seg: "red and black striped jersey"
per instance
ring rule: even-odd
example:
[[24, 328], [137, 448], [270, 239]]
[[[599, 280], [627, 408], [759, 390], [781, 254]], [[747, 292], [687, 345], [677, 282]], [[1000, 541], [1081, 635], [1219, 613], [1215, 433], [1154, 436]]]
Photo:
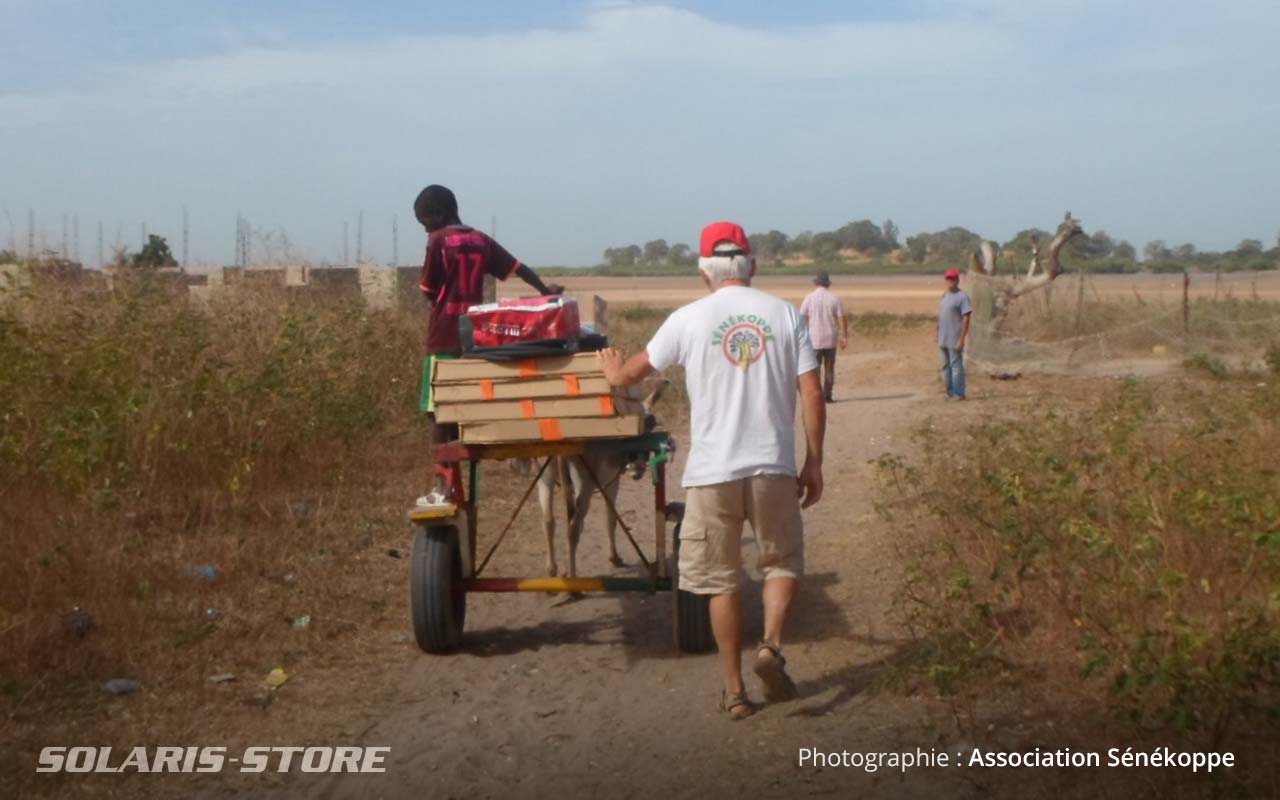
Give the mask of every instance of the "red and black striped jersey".
[[455, 225], [439, 229], [430, 234], [419, 286], [433, 303], [431, 318], [428, 324], [426, 345], [428, 354], [459, 354], [461, 349], [457, 323], [470, 306], [482, 303], [484, 277], [489, 274], [505, 282], [522, 264], [496, 241], [484, 233], [464, 225]]

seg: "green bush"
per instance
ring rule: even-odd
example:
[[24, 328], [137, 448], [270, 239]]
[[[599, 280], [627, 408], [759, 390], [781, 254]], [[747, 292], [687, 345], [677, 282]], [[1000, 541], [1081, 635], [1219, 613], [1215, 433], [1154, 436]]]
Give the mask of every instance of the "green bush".
[[1273, 373], [1280, 375], [1280, 340], [1269, 345], [1264, 355], [1264, 361]]
[[131, 263], [134, 267], [157, 268], [177, 266], [177, 262], [172, 254], [165, 238], [153, 234], [148, 236], [148, 240], [141, 250], [132, 256]]
[[1078, 262], [1064, 271], [1069, 273], [1082, 269], [1091, 274], [1127, 274], [1136, 273], [1139, 269], [1138, 263], [1132, 259], [1112, 256]]
[[1184, 360], [1183, 364], [1186, 368], [1203, 372], [1220, 379], [1228, 377], [1228, 370], [1225, 364], [1218, 358], [1212, 355], [1201, 352], [1196, 353]]

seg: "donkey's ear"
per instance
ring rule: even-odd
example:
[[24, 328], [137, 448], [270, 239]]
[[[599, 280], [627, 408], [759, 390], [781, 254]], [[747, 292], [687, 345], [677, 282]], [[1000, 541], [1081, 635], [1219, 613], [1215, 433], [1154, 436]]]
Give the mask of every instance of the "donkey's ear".
[[644, 408], [647, 413], [651, 413], [670, 383], [669, 379], [661, 378], [655, 381], [648, 391], [642, 402]]

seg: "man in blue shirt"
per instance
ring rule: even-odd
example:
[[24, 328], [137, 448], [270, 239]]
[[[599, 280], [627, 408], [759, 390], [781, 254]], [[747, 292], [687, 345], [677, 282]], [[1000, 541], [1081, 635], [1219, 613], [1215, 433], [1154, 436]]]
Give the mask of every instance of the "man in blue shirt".
[[966, 395], [964, 360], [964, 352], [970, 328], [972, 305], [968, 294], [959, 288], [960, 275], [958, 270], [952, 269], [944, 273], [947, 289], [942, 298], [938, 324], [938, 342], [943, 358], [942, 369], [949, 399], [964, 400]]

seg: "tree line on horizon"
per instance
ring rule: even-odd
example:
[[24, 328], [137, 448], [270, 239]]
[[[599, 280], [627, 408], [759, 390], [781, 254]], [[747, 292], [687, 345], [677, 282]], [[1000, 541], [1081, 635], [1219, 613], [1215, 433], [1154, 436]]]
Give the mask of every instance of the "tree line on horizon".
[[[747, 234], [762, 271], [797, 265], [839, 266], [872, 263], [889, 268], [919, 266], [964, 266], [984, 240], [979, 234], [957, 225], [933, 232], [923, 232], [903, 238], [899, 226], [890, 218], [879, 224], [863, 219], [850, 222], [834, 230], [821, 232], [805, 231], [792, 236], [776, 229]], [[1269, 250], [1260, 239], [1244, 239], [1232, 251], [1202, 251], [1190, 242], [1170, 247], [1164, 240], [1149, 241], [1140, 252], [1128, 240], [1118, 239], [1101, 230], [1072, 239], [1065, 252], [1064, 263], [1085, 262], [1093, 272], [1135, 272], [1145, 268], [1154, 272], [1180, 272], [1188, 269], [1232, 271], [1243, 270], [1268, 270], [1280, 268], [1280, 235]], [[697, 253], [687, 244], [656, 240], [605, 249], [600, 267], [609, 271], [691, 267], [697, 264]], [[1032, 254], [1033, 240], [1046, 247], [1054, 233], [1038, 228], [1026, 228], [1004, 243], [995, 242], [1003, 268], [1025, 268]]]

